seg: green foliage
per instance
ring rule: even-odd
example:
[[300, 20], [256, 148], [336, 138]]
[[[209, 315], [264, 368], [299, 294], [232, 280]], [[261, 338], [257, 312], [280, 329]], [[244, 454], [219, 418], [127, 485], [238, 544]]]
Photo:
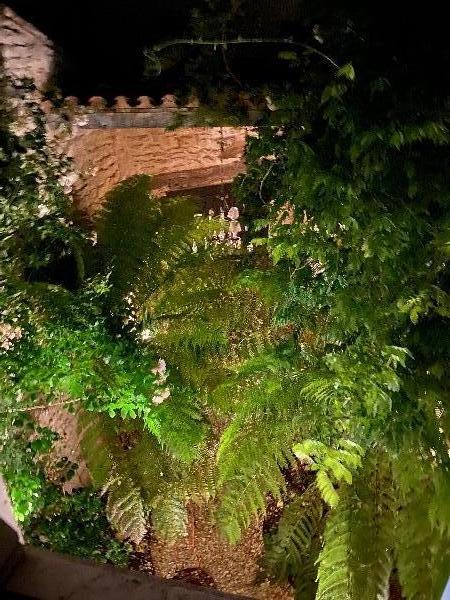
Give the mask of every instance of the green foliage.
[[363, 470], [358, 475], [352, 487], [345, 486], [341, 493], [340, 503], [330, 514], [325, 528], [324, 545], [318, 559], [318, 585], [317, 598], [374, 599], [389, 598], [389, 581], [391, 575], [396, 522], [396, 505], [393, 492], [392, 479], [388, 457], [382, 453], [375, 453], [367, 457]]
[[279, 521], [277, 529], [273, 534], [266, 536], [265, 543], [264, 566], [273, 577], [281, 581], [293, 581], [298, 600], [314, 599], [316, 591], [316, 580], [317, 572], [316, 561], [321, 547], [325, 510], [316, 486], [312, 483], [304, 493], [298, 496], [285, 507]]
[[265, 513], [268, 493], [279, 499], [286, 486], [282, 470], [297, 462], [291, 448], [297, 431], [308, 427], [307, 412], [299, 403], [296, 374], [281, 356], [269, 353], [248, 361], [236, 374], [233, 380], [226, 381], [215, 393], [220, 397], [225, 393], [234, 413], [233, 418], [222, 434], [217, 454], [219, 495], [220, 503], [217, 515], [219, 525], [230, 541], [236, 541], [256, 516]]
[[0, 471], [6, 481], [15, 517], [21, 523], [26, 523], [31, 516], [43, 507], [44, 500], [45, 478], [43, 474], [41, 464], [36, 460], [37, 456], [43, 457], [47, 454], [57, 436], [48, 429], [39, 427], [28, 415], [16, 415], [11, 419], [4, 419], [10, 428], [4, 431], [3, 435], [8, 443], [3, 445], [0, 455]]
[[[125, 299], [124, 323], [136, 335], [143, 336], [150, 346], [170, 363], [175, 362], [180, 377], [188, 384], [200, 385], [217, 370], [217, 362], [232, 354], [249, 352], [252, 339], [261, 344], [262, 328], [268, 329], [270, 315], [257, 290], [239, 282], [237, 276], [248, 261], [247, 253], [239, 248], [239, 244], [227, 231], [230, 223], [222, 217], [201, 216], [195, 201], [188, 198], [154, 198], [149, 193], [150, 178], [140, 176], [127, 181], [109, 194], [105, 208], [98, 221], [99, 244], [107, 262], [112, 265], [111, 279], [113, 296], [118, 301]], [[262, 327], [255, 328], [255, 316], [259, 318]], [[128, 241], [127, 246], [122, 243], [125, 234]], [[240, 348], [245, 337], [245, 347]]]
[[[18, 211], [12, 227], [7, 224], [3, 254], [14, 257], [1, 292], [12, 307], [1, 324], [6, 361], [1, 384], [7, 410], [2, 421], [2, 445], [25, 449], [27, 436], [15, 436], [13, 411], [29, 407], [34, 394], [63, 395], [83, 405], [83, 446], [96, 487], [108, 493], [106, 512], [121, 537], [140, 541], [150, 521], [167, 539], [186, 531], [186, 503], [216, 498], [215, 522], [230, 541], [237, 541], [246, 527], [266, 514], [268, 499], [282, 502], [286, 488], [285, 472], [302, 460], [314, 476], [313, 485], [287, 505], [275, 531], [266, 539], [266, 567], [295, 585], [297, 597], [337, 600], [388, 598], [389, 579], [395, 568], [407, 599], [439, 598], [448, 575], [450, 522], [449, 508], [449, 381], [445, 376], [450, 358], [449, 298], [450, 186], [448, 99], [430, 79], [440, 55], [428, 62], [426, 72], [410, 63], [416, 51], [388, 38], [382, 51], [359, 12], [340, 10], [326, 18], [315, 10], [302, 24], [303, 32], [323, 45], [343, 66], [330, 70], [311, 55], [280, 56], [297, 77], [273, 86], [258, 107], [266, 107], [257, 136], [249, 138], [246, 154], [247, 172], [236, 182], [235, 193], [243, 206], [255, 250], [248, 253], [224, 230], [230, 226], [225, 217], [196, 216], [195, 202], [179, 198], [153, 199], [148, 178], [132, 178], [111, 192], [97, 224], [103, 277], [110, 271], [108, 284], [81, 281], [70, 289], [43, 276], [41, 267], [51, 263], [46, 245], [16, 244], [11, 235], [33, 226], [31, 216]], [[196, 32], [225, 36], [246, 20], [239, 12], [249, 4], [238, 2], [228, 11], [212, 1], [205, 13], [197, 12]], [[25, 516], [33, 507], [39, 474], [31, 469], [21, 510]], [[35, 221], [40, 203], [36, 176], [24, 184]], [[40, 218], [36, 236], [57, 236], [58, 210], [42, 230]], [[233, 90], [222, 88], [223, 107], [236, 93], [236, 78], [228, 60], [227, 77], [234, 79]], [[79, 229], [62, 248], [75, 257]], [[214, 56], [211, 62], [204, 53], [199, 63], [210, 67], [231, 55]], [[9, 188], [5, 212], [19, 200]], [[21, 458], [13, 475], [26, 473]], [[95, 285], [103, 286], [101, 293], [88, 292]]]
[[399, 579], [407, 597], [415, 599], [427, 597], [439, 599], [448, 578], [449, 547], [448, 512], [448, 454], [443, 461], [438, 454], [430, 454], [430, 450], [420, 446], [405, 444], [398, 461], [394, 463], [394, 476], [400, 509], [396, 525], [395, 556]]
[[90, 559], [102, 563], [108, 563], [123, 567], [127, 565], [131, 547], [127, 544], [115, 539], [105, 516], [105, 509], [102, 500], [91, 489], [79, 490], [69, 495], [62, 495], [56, 487], [47, 485], [44, 492], [43, 506], [40, 511], [35, 511], [27, 525], [25, 531], [26, 538], [29, 543], [80, 558]]
[[[204, 463], [205, 450], [203, 443], [206, 432], [206, 405], [214, 409], [211, 393], [219, 388], [229, 375], [231, 368], [235, 368], [250, 356], [273, 344], [276, 331], [271, 322], [271, 313], [254, 277], [245, 277], [252, 259], [226, 231], [230, 223], [222, 216], [201, 216], [193, 200], [183, 198], [161, 199], [150, 197], [148, 177], [136, 177], [122, 184], [108, 196], [106, 205], [98, 221], [99, 245], [107, 263], [112, 267], [111, 277], [114, 308], [120, 311], [124, 299], [128, 309], [124, 317], [125, 325], [133, 335], [144, 340], [144, 346], [165, 359], [168, 369], [162, 377], [171, 395], [143, 417], [144, 423], [172, 458], [191, 465], [182, 477], [167, 478], [168, 489], [151, 502], [152, 521], [162, 534], [172, 537], [174, 528], [179, 531], [186, 527], [185, 503], [194, 496], [201, 500], [212, 495], [216, 487], [210, 469], [206, 468], [206, 480], [200, 486], [200, 493], [187, 482], [189, 477], [195, 482], [194, 472]], [[231, 488], [222, 505], [237, 510], [233, 500], [237, 491]], [[273, 491], [282, 484], [282, 477], [276, 465], [275, 478], [269, 486]], [[219, 465], [218, 487], [227, 475], [225, 465]], [[255, 485], [258, 506], [262, 507], [266, 501]], [[129, 244], [123, 245], [123, 223], [127, 224]], [[270, 465], [288, 464], [280, 453]], [[254, 510], [249, 506], [245, 524]], [[230, 520], [228, 528], [240, 528]]]
[[[445, 582], [446, 543], [450, 521], [448, 511], [448, 420], [449, 386], [444, 374], [450, 358], [448, 231], [450, 205], [447, 98], [434, 80], [440, 69], [429, 72], [419, 90], [414, 68], [424, 75], [421, 52], [401, 47], [402, 60], [395, 64], [373, 46], [374, 32], [358, 10], [347, 8], [321, 26], [320, 15], [314, 26], [328, 42], [326, 52], [344, 58], [337, 72], [326, 71], [300, 55], [286, 62], [303, 71], [282, 90], [270, 89], [271, 104], [278, 108], [267, 112], [257, 135], [249, 140], [246, 154], [247, 170], [234, 187], [239, 199], [252, 209], [254, 245], [269, 252], [272, 259], [271, 279], [285, 283], [270, 300], [276, 308], [274, 320], [290, 330], [292, 349], [281, 369], [281, 356], [274, 352], [262, 375], [257, 368], [258, 356], [248, 362], [248, 371], [215, 391], [231, 416], [218, 450], [219, 494], [219, 522], [233, 540], [255, 515], [265, 513], [267, 493], [279, 498], [283, 488], [282, 468], [290, 462], [285, 453], [297, 449], [317, 473], [316, 484], [331, 507], [319, 561], [317, 598], [387, 598], [390, 573], [396, 567], [406, 598], [439, 598]], [[295, 576], [286, 560], [280, 571], [293, 582]], [[387, 35], [386, 43], [395, 54], [401, 45]], [[285, 403], [286, 413], [278, 411], [287, 395], [297, 400]], [[352, 440], [353, 449], [339, 447], [340, 440]], [[353, 12], [358, 17], [348, 29], [348, 15]], [[286, 371], [293, 390], [286, 395]], [[399, 73], [407, 64], [409, 70], [405, 80]]]
[[[121, 446], [115, 422], [109, 417], [87, 413], [79, 417], [82, 439], [82, 447], [94, 484], [98, 489], [108, 492], [106, 511], [110, 521], [122, 539], [130, 539], [137, 543], [141, 541], [147, 531], [147, 521], [148, 503], [156, 493], [162, 480], [161, 456], [156, 455], [157, 444], [153, 444], [152, 453], [146, 452], [145, 462], [137, 458], [136, 454], [142, 451], [142, 438], [138, 445], [133, 447], [125, 453]], [[147, 469], [152, 469], [149, 477]], [[146, 435], [145, 440], [151, 439]]]
[[306, 460], [310, 470], [317, 472], [316, 479], [316, 484], [324, 500], [332, 508], [337, 505], [339, 498], [338, 494], [334, 488], [333, 481], [337, 483], [344, 482], [350, 485], [352, 482], [352, 471], [361, 465], [361, 460], [362, 448], [350, 440], [337, 440], [337, 448], [329, 448], [321, 442], [316, 440], [306, 440], [293, 446], [293, 453], [302, 461]]
[[351, 596], [349, 592], [350, 574], [348, 554], [350, 543], [350, 538], [349, 523], [350, 511], [345, 498], [341, 498], [338, 511], [331, 514], [327, 520], [324, 536], [324, 548], [319, 556], [317, 600], [349, 600]]
[[204, 457], [194, 462], [189, 456], [190, 465], [171, 454], [164, 450], [159, 440], [146, 429], [135, 427], [131, 421], [114, 419], [105, 415], [86, 413], [79, 415], [82, 450], [88, 465], [95, 487], [107, 495], [106, 515], [120, 538], [139, 543], [147, 531], [150, 514], [153, 528], [159, 536], [170, 539], [185, 533], [187, 524], [186, 504], [190, 500], [202, 502], [208, 499], [214, 492], [210, 469]]

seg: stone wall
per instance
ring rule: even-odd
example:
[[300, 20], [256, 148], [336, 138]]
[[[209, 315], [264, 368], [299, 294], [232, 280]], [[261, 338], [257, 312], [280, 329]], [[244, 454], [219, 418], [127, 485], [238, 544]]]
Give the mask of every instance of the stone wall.
[[[65, 122], [70, 121], [73, 132], [61, 148], [74, 159], [74, 170], [79, 176], [72, 189], [75, 202], [80, 209], [91, 216], [101, 207], [106, 193], [123, 180], [138, 174], [152, 175], [154, 193], [161, 196], [175, 192], [229, 183], [244, 169], [243, 157], [247, 127], [195, 127], [198, 102], [194, 100], [184, 106], [179, 106], [173, 96], [167, 94], [157, 106], [146, 96], [141, 96], [131, 105], [123, 95], [116, 97], [114, 105], [108, 108], [105, 98], [92, 97], [87, 106], [79, 106], [77, 98], [69, 97], [61, 106], [55, 107], [48, 101], [43, 101], [43, 108], [48, 115], [49, 130], [58, 131]], [[3, 5], [0, 9], [0, 55], [5, 72], [15, 80], [25, 77], [33, 78], [38, 88], [43, 89], [51, 74], [53, 66], [53, 47], [47, 37]], [[173, 130], [174, 123], [180, 126]]]
[[32, 78], [39, 89], [44, 88], [52, 73], [54, 62], [53, 44], [43, 33], [14, 13], [9, 7], [0, 5], [0, 62], [3, 71], [15, 81], [24, 78]]
[[136, 174], [147, 174], [153, 176], [153, 190], [157, 195], [164, 196], [171, 192], [211, 186], [232, 181], [236, 175], [244, 170], [243, 156], [246, 133], [245, 128], [219, 127], [190, 127], [168, 131], [162, 128], [135, 128], [89, 129], [78, 132], [70, 142], [70, 153], [74, 160], [76, 171], [81, 175], [73, 190], [75, 200], [80, 209], [91, 215], [99, 209], [107, 192], [120, 182]]
[[47, 100], [41, 103], [50, 127], [54, 132], [66, 129], [64, 123], [70, 122], [70, 135], [60, 148], [74, 160], [74, 171], [79, 175], [72, 190], [76, 205], [91, 217], [100, 208], [108, 191], [124, 180], [135, 175], [144, 174], [152, 176], [153, 192], [159, 196], [230, 183], [237, 175], [245, 170], [244, 155], [246, 138], [252, 131], [251, 126], [199, 126], [197, 117], [198, 101], [194, 99], [186, 105], [180, 106], [173, 95], [165, 95], [157, 105], [148, 96], [141, 96], [132, 104], [124, 96], [118, 96], [112, 106], [108, 106], [104, 98], [92, 96], [87, 105], [80, 105], [76, 97], [68, 97], [57, 107]]

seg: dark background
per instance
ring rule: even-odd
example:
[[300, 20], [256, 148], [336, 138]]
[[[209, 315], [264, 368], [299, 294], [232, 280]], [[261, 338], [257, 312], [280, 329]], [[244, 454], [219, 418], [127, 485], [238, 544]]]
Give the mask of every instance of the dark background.
[[[145, 77], [143, 49], [159, 42], [177, 37], [192, 37], [191, 14], [194, 8], [208, 6], [206, 0], [89, 0], [6, 0], [6, 4], [42, 31], [55, 43], [58, 60], [56, 81], [63, 94], [79, 96], [83, 103], [92, 95], [105, 96], [109, 101], [119, 94], [133, 98], [146, 94], [158, 101], [163, 94], [178, 92], [189, 73], [188, 60], [200, 55], [200, 48], [185, 49], [184, 58], [155, 78]], [[312, 34], [314, 24], [320, 22], [325, 31], [329, 23], [332, 29], [338, 24], [336, 40], [327, 36], [325, 48], [340, 65], [352, 60], [357, 69], [404, 79], [405, 87], [423, 87], [431, 85], [440, 94], [450, 88], [450, 51], [448, 21], [446, 17], [447, 0], [432, 0], [418, 5], [406, 0], [380, 0], [374, 1], [354, 0], [243, 0], [248, 15], [235, 23], [235, 30], [226, 35], [291, 36], [320, 48]], [[238, 75], [242, 89], [249, 90], [258, 82], [281, 80], [287, 83], [287, 89], [302, 73], [290, 71], [285, 62], [277, 59], [277, 51], [284, 47], [261, 46], [229, 47], [227, 55], [232, 71]], [[199, 63], [199, 90], [206, 88], [224, 67], [219, 51], [214, 53], [210, 48], [202, 52], [212, 60]], [[216, 9], [226, 11], [233, 1], [215, 0]], [[225, 73], [224, 83], [233, 83], [231, 75]], [[205, 30], [204, 39], [213, 33]]]
[[20, 16], [30, 22], [49, 37], [55, 44], [58, 56], [57, 81], [64, 95], [77, 95], [83, 100], [93, 95], [102, 95], [109, 98], [119, 95], [134, 97], [144, 94], [155, 96], [173, 91], [178, 87], [176, 73], [167, 73], [158, 78], [144, 78], [144, 62], [143, 49], [160, 41], [188, 33], [191, 11], [196, 1], [184, 0], [128, 0], [120, 2], [96, 0], [8, 0], [4, 2]]

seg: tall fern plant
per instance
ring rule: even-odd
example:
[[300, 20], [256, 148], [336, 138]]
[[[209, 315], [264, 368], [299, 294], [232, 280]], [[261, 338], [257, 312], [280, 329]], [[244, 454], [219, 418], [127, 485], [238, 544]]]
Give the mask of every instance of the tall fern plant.
[[[212, 394], [235, 367], [262, 350], [272, 346], [283, 333], [273, 326], [271, 304], [247, 275], [250, 266], [260, 260], [242, 247], [241, 239], [235, 235], [237, 210], [229, 217], [200, 214], [195, 200], [188, 198], [156, 198], [151, 195], [150, 177], [139, 176], [122, 183], [107, 196], [104, 208], [96, 222], [98, 238], [98, 259], [109, 273], [110, 292], [109, 299], [113, 317], [122, 336], [130, 338], [159, 361], [154, 371], [159, 388], [153, 394], [118, 398], [107, 406], [108, 416], [101, 416], [88, 427], [81, 427], [84, 451], [96, 485], [108, 492], [108, 514], [121, 535], [137, 541], [142, 538], [150, 512], [154, 527], [162, 534], [182, 533], [186, 524], [186, 503], [210, 499], [217, 487], [214, 460], [211, 450], [215, 445], [210, 420], [215, 424], [225, 417], [223, 406], [216, 410]], [[124, 427], [130, 427], [130, 418], [138, 417], [144, 428], [136, 427], [133, 435], [137, 440], [129, 452], [120, 451]], [[147, 473], [148, 462], [158, 465], [165, 464], [167, 468], [157, 468], [156, 482], [163, 479], [157, 491], [153, 472]]]

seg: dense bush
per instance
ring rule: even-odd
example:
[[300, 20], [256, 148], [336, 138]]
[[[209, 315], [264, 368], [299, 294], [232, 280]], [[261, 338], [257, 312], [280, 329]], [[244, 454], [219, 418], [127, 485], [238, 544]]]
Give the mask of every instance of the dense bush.
[[131, 546], [116, 539], [106, 518], [104, 504], [96, 492], [90, 489], [79, 490], [67, 495], [61, 495], [60, 490], [55, 486], [47, 485], [42, 492], [42, 508], [34, 513], [27, 523], [25, 531], [29, 543], [80, 558], [91, 559], [101, 563], [109, 563], [119, 566], [127, 566]]

